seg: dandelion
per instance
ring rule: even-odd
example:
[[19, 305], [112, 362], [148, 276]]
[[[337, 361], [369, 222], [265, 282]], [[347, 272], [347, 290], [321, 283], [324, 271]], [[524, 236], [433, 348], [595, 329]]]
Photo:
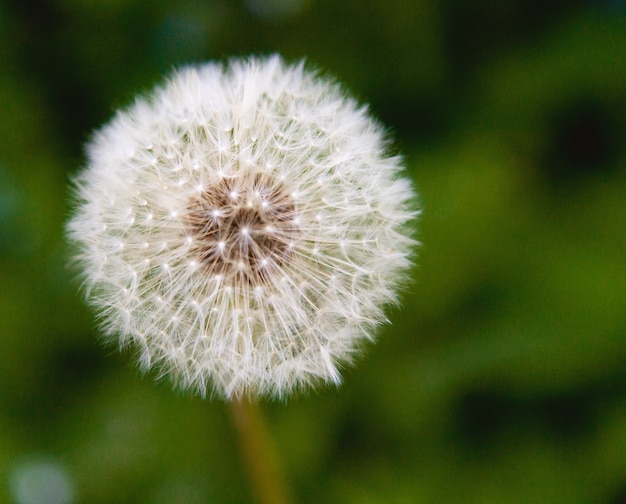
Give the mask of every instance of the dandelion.
[[402, 175], [400, 158], [387, 155], [384, 131], [353, 99], [346, 98], [339, 86], [304, 69], [303, 64], [287, 65], [277, 56], [184, 68], [146, 99], [141, 98], [97, 132], [87, 147], [88, 165], [75, 181], [77, 204], [68, 226], [69, 237], [78, 245], [87, 296], [100, 314], [103, 332], [108, 341], [136, 349], [141, 367], [171, 378], [178, 385], [203, 395], [211, 392], [226, 398], [269, 396], [280, 397], [318, 382], [340, 383], [340, 368], [351, 360], [384, 319], [384, 305], [396, 301], [396, 291], [409, 265], [413, 240], [407, 227], [415, 215], [411, 185]]

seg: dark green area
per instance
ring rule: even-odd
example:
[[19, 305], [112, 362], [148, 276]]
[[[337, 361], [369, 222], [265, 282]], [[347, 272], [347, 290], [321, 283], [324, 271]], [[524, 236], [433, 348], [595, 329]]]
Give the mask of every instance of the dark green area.
[[137, 0], [14, 0], [0, 4], [0, 502], [17, 503], [19, 480], [37, 484], [37, 468], [52, 466], [73, 485], [75, 504], [250, 502], [225, 404], [188, 397], [138, 374], [128, 359], [98, 345], [94, 318], [85, 307], [68, 266], [62, 226], [68, 215], [67, 181], [83, 164], [82, 146], [90, 133], [139, 92], [147, 91], [169, 69], [185, 63], [278, 51], [291, 60], [303, 58], [334, 75], [389, 126], [421, 196], [420, 252], [412, 283], [375, 346], [345, 376], [345, 385], [264, 407], [298, 503], [626, 503], [626, 7], [622, 1], [474, 1], [196, 0], [148, 2]]

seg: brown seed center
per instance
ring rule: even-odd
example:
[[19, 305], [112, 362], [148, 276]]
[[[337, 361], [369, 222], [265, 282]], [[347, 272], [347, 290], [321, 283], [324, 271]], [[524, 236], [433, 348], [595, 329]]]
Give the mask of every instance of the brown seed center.
[[190, 227], [200, 262], [205, 265], [213, 275], [221, 275], [224, 281], [231, 285], [243, 284], [262, 285], [284, 265], [291, 255], [299, 232], [293, 199], [285, 185], [266, 175], [253, 174], [236, 178], [223, 178], [215, 184], [207, 188], [191, 202], [188, 213]]

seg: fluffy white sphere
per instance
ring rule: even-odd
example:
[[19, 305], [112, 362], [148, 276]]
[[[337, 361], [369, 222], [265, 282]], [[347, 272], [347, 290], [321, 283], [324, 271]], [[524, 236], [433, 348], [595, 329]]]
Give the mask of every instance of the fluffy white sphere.
[[400, 160], [385, 154], [384, 131], [354, 100], [347, 98], [337, 85], [305, 70], [302, 64], [290, 66], [275, 56], [264, 59], [231, 60], [227, 65], [210, 64], [182, 69], [147, 99], [140, 99], [97, 132], [87, 147], [88, 165], [76, 180], [77, 205], [67, 229], [72, 240], [78, 244], [88, 299], [98, 308], [106, 336], [123, 347], [130, 345], [138, 351], [141, 366], [171, 377], [176, 384], [204, 395], [210, 390], [223, 397], [274, 395], [278, 397], [320, 381], [340, 383], [339, 369], [384, 320], [384, 305], [395, 300], [395, 291], [409, 265], [413, 240], [407, 225], [415, 215], [411, 185], [402, 175]]

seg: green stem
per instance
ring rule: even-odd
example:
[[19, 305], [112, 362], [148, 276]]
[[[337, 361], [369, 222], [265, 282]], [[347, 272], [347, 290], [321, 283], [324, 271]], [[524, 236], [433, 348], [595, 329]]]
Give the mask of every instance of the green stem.
[[232, 399], [231, 405], [232, 415], [242, 454], [243, 460], [248, 470], [251, 486], [259, 504], [288, 504], [290, 501], [279, 461], [268, 431], [264, 423], [262, 413], [257, 403], [253, 403], [244, 397]]

